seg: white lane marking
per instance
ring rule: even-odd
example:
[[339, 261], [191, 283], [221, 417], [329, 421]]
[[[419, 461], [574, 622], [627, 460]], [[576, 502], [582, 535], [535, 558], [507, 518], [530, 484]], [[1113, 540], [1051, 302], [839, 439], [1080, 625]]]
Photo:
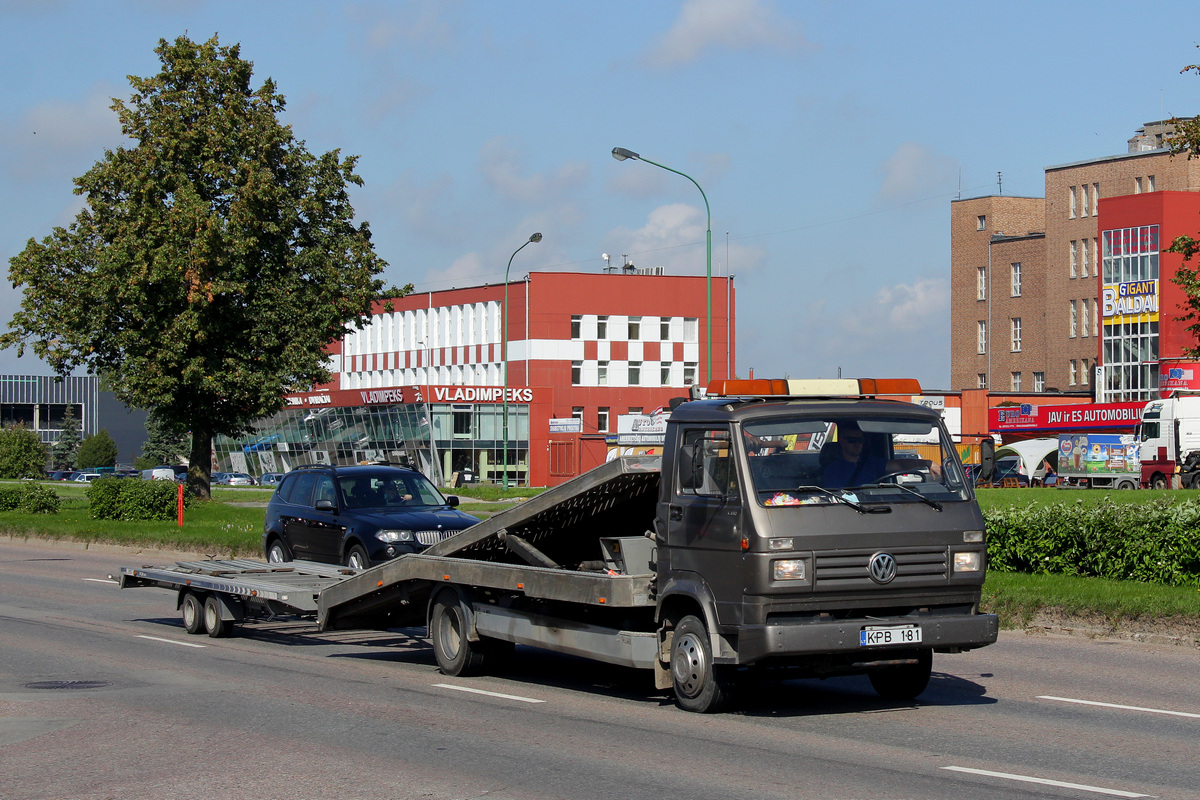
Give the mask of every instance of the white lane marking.
[[433, 685], [436, 687], [471, 693], [479, 694], [497, 698], [512, 700], [529, 703], [543, 703], [547, 701], [531, 698], [488, 691], [467, 687], [440, 683]]
[[99, 582], [112, 585], [117, 585], [117, 581], [110, 579], [103, 579], [87, 578], [81, 579], [85, 581], [95, 582]]
[[182, 646], [197, 648], [203, 648], [208, 646], [206, 645], [169, 639], [146, 635], [137, 635], [137, 638], [141, 638], [149, 640]]
[[1178, 716], [1193, 718], [1200, 718], [1200, 713], [1195, 713], [1131, 706], [1079, 699], [1051, 696], [1037, 696], [1037, 698], [1062, 702], [1095, 706], [1117, 709]]
[[1119, 790], [1040, 778], [1028, 776], [954, 766], [946, 766], [941, 769], [951, 771], [1045, 785], [1079, 790], [1113, 796], [1128, 798], [1139, 798], [1152, 796]]

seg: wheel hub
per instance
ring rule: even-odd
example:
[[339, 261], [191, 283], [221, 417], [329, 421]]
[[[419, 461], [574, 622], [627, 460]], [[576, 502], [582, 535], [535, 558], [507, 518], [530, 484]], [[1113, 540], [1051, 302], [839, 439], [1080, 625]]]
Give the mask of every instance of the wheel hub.
[[708, 670], [703, 647], [694, 634], [687, 633], [675, 641], [672, 669], [676, 685], [682, 693], [690, 697], [696, 696], [704, 685]]

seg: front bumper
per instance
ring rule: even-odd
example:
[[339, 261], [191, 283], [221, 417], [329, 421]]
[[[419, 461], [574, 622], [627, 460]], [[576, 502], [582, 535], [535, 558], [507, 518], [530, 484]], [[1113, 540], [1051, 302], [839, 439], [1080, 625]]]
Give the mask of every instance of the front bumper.
[[952, 650], [968, 650], [994, 643], [998, 635], [998, 618], [992, 613], [919, 619], [903, 617], [840, 620], [829, 622], [774, 624], [740, 627], [737, 632], [736, 655], [733, 663], [748, 665], [767, 660], [811, 657], [835, 654], [859, 653], [868, 658], [885, 658], [888, 651], [912, 649], [915, 645], [860, 646], [860, 633], [866, 626], [919, 625], [923, 638], [917, 649]]

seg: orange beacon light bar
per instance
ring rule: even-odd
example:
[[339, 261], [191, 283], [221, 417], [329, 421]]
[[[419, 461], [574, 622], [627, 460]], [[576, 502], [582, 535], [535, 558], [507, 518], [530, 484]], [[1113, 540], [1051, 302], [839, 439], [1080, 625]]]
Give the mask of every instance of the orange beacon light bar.
[[767, 396], [790, 397], [820, 396], [829, 397], [894, 395], [918, 395], [923, 392], [918, 380], [910, 378], [873, 379], [728, 379], [711, 381], [707, 389], [707, 395], [711, 397], [760, 397]]

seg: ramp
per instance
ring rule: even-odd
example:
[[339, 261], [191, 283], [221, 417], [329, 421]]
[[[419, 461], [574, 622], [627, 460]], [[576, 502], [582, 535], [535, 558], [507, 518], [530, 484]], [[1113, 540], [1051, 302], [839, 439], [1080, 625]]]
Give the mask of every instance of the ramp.
[[608, 576], [595, 566], [602, 563], [601, 537], [639, 536], [652, 529], [661, 473], [661, 456], [632, 456], [617, 458], [500, 513], [413, 556], [404, 556], [364, 571], [324, 590], [319, 597], [318, 624], [323, 630], [344, 627], [391, 627], [424, 623], [424, 602], [433, 583], [445, 580], [448, 564], [456, 564], [454, 582], [477, 586], [520, 588], [534, 596], [588, 602], [600, 601], [612, 605], [640, 605], [648, 601], [648, 577]]

